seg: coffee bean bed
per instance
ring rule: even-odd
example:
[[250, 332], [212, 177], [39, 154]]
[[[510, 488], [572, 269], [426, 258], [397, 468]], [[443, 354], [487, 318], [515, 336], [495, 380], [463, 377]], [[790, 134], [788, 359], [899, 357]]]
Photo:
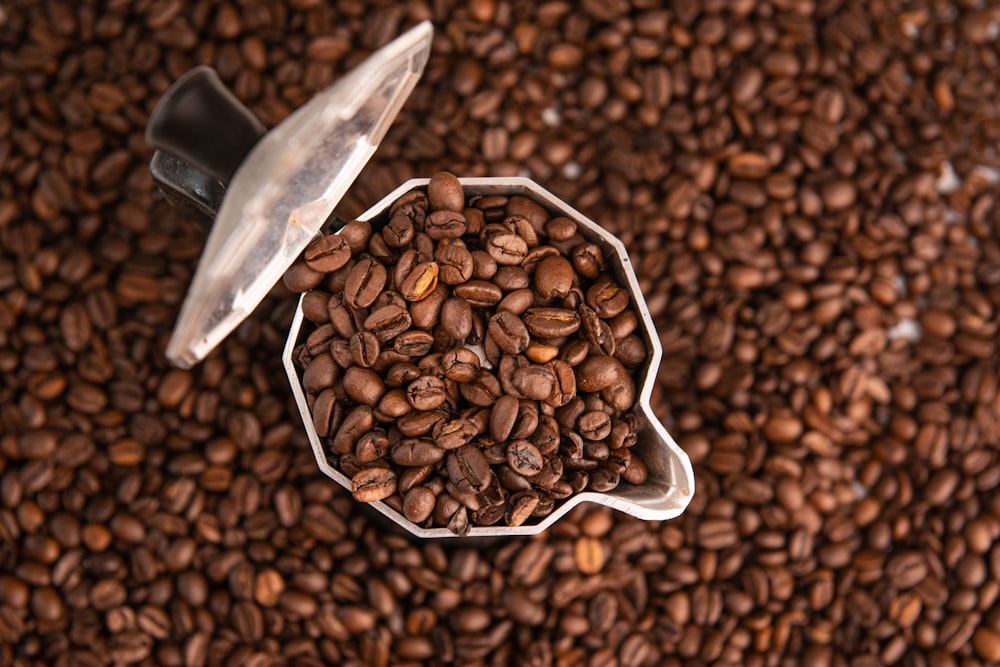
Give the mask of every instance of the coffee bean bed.
[[[656, 2], [652, 0], [431, 0], [91, 1], [17, 0], [0, 5], [0, 665], [461, 665], [970, 667], [1000, 662], [1000, 406], [997, 331], [1000, 324], [1000, 156], [1000, 10], [995, 3], [862, 0]], [[282, 284], [216, 352], [189, 372], [170, 367], [162, 353], [206, 239], [206, 224], [166, 203], [151, 184], [143, 132], [150, 111], [168, 85], [194, 65], [208, 63], [269, 128], [412, 24], [434, 22], [434, 49], [421, 82], [337, 212], [348, 221], [408, 178], [448, 171], [460, 176], [529, 176], [610, 230], [628, 247], [665, 351], [651, 405], [693, 461], [698, 490], [686, 514], [670, 522], [642, 522], [604, 508], [581, 505], [540, 536], [479, 543], [410, 540], [318, 471], [281, 369], [280, 355], [297, 300]]]

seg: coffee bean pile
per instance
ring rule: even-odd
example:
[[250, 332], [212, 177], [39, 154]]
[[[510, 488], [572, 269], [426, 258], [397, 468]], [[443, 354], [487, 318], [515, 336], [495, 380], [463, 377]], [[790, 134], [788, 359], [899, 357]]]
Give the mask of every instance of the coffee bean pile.
[[443, 171], [431, 178], [426, 190], [405, 193], [375, 225], [357, 220], [314, 241], [284, 278], [292, 291], [309, 290], [303, 300], [303, 315], [317, 325], [295, 352], [316, 430], [327, 445], [331, 462], [352, 480], [354, 498], [364, 502], [384, 501], [417, 525], [444, 526], [462, 536], [474, 525], [521, 525], [533, 517], [546, 517], [560, 500], [583, 490], [602, 492], [616, 488], [621, 478], [636, 485], [646, 481], [646, 466], [628, 450], [636, 440], [634, 370], [647, 359], [646, 345], [636, 332], [639, 321], [626, 290], [616, 284], [600, 246], [583, 238], [572, 219], [552, 216], [529, 197], [493, 195], [468, 199], [455, 175]]
[[[879, 0], [580, 0], [386, 0], [134, 1], [13, 0], [0, 6], [0, 665], [463, 665], [967, 667], [1000, 663], [1000, 353], [998, 9], [995, 3]], [[188, 372], [169, 367], [162, 353], [204, 244], [206, 227], [166, 204], [150, 183], [144, 129], [150, 110], [172, 81], [196, 64], [209, 64], [269, 128], [382, 44], [425, 17], [435, 22], [435, 44], [424, 76], [338, 213], [348, 221], [408, 178], [437, 173], [529, 176], [615, 233], [628, 248], [665, 352], [650, 403], [694, 463], [698, 491], [685, 515], [671, 522], [641, 522], [605, 508], [577, 507], [540, 536], [477, 544], [412, 541], [392, 531], [317, 469], [279, 362], [296, 299], [281, 286], [207, 361]]]

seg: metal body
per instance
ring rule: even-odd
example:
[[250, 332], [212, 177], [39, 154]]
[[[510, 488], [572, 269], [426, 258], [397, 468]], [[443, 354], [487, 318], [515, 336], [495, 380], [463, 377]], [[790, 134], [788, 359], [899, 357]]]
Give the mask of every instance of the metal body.
[[[632, 451], [641, 457], [648, 468], [648, 479], [643, 485], [634, 486], [623, 482], [618, 488], [608, 493], [583, 492], [569, 497], [539, 523], [515, 527], [501, 526], [474, 526], [468, 534], [469, 538], [497, 536], [530, 535], [542, 532], [580, 503], [589, 502], [605, 505], [645, 520], [666, 520], [680, 515], [689, 504], [694, 492], [694, 477], [690, 461], [651, 410], [650, 398], [662, 355], [661, 345], [626, 250], [622, 242], [593, 221], [529, 179], [514, 177], [460, 179], [467, 195], [525, 195], [540, 203], [554, 215], [566, 216], [575, 220], [581, 233], [603, 249], [609, 268], [619, 283], [627, 287], [640, 318], [639, 332], [647, 346], [649, 356], [637, 379], [638, 397], [634, 411], [639, 421], [638, 440]], [[293, 351], [303, 338], [303, 316], [300, 299], [283, 353], [283, 364], [318, 465], [325, 474], [347, 489], [351, 490], [351, 480], [333, 467], [327, 459], [325, 448], [316, 432], [299, 373], [293, 362]], [[429, 179], [413, 179], [404, 183], [358, 218], [370, 221], [377, 230], [385, 223], [389, 207], [399, 196], [416, 189], [425, 189]], [[371, 503], [376, 510], [419, 538], [446, 538], [456, 536], [445, 528], [423, 528], [414, 524], [383, 502]]]

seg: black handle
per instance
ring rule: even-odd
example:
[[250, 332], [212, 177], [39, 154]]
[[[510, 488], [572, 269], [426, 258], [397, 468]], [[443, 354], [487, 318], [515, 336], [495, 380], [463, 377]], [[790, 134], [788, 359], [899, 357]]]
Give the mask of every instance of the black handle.
[[228, 186], [230, 180], [243, 159], [266, 131], [258, 120], [224, 85], [214, 70], [205, 66], [199, 66], [186, 73], [172, 85], [163, 96], [151, 115], [146, 128], [146, 139], [150, 145], [183, 160], [196, 169], [219, 180], [224, 186]]

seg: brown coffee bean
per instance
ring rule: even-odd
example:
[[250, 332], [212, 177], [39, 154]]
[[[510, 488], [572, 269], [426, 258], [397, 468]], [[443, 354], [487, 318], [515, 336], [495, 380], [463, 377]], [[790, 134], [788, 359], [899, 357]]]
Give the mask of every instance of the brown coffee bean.
[[511, 469], [516, 473], [525, 477], [530, 478], [538, 474], [542, 469], [544, 462], [542, 455], [532, 443], [526, 440], [513, 440], [508, 445], [506, 451], [506, 460]]
[[401, 354], [411, 357], [421, 357], [429, 353], [434, 343], [434, 339], [432, 335], [425, 331], [413, 330], [409, 330], [398, 335], [394, 340], [394, 349]]
[[568, 241], [574, 237], [577, 232], [577, 225], [575, 221], [570, 218], [560, 216], [552, 218], [545, 224], [544, 231], [547, 236], [553, 241]]
[[445, 451], [439, 448], [431, 440], [412, 438], [407, 438], [393, 445], [390, 456], [393, 462], [405, 466], [422, 466], [436, 463], [444, 457]]
[[420, 329], [431, 330], [441, 321], [441, 309], [448, 296], [447, 288], [442, 284], [438, 284], [430, 294], [418, 301], [411, 303], [409, 307], [409, 312], [412, 318], [413, 326]]
[[442, 405], [447, 398], [444, 382], [439, 377], [428, 375], [423, 375], [409, 384], [406, 390], [406, 396], [412, 407], [418, 410], [432, 410]]
[[476, 308], [487, 308], [496, 306], [499, 303], [503, 296], [501, 289], [494, 284], [483, 280], [477, 280], [475, 278], [453, 288], [453, 292], [455, 296], [468, 302], [471, 307]]
[[440, 241], [446, 239], [459, 239], [467, 232], [467, 223], [465, 215], [461, 211], [449, 210], [438, 210], [433, 212], [427, 217], [425, 230], [428, 236], [435, 241]]
[[475, 424], [471, 420], [459, 418], [440, 423], [434, 430], [434, 440], [436, 445], [443, 450], [451, 450], [456, 449], [469, 443], [477, 434], [478, 430]]
[[621, 374], [613, 383], [601, 390], [601, 398], [613, 409], [620, 412], [626, 411], [634, 405], [636, 399], [637, 391], [635, 384], [631, 376], [622, 368]]
[[633, 369], [641, 365], [648, 357], [648, 351], [645, 344], [639, 336], [633, 334], [616, 341], [614, 355], [626, 368]]
[[442, 354], [441, 367], [446, 378], [459, 382], [471, 382], [477, 377], [480, 370], [480, 360], [478, 355], [470, 349], [464, 348], [454, 348]]
[[363, 468], [352, 477], [352, 493], [355, 499], [362, 502], [374, 502], [385, 499], [396, 492], [396, 475], [391, 469], [379, 467]]
[[400, 286], [400, 292], [407, 301], [420, 301], [428, 297], [437, 286], [439, 268], [436, 262], [425, 262], [415, 266], [408, 274]]
[[349, 411], [344, 417], [334, 435], [333, 446], [335, 451], [342, 454], [346, 454], [354, 451], [356, 443], [359, 437], [370, 430], [375, 422], [371, 408], [367, 405], [360, 405]]
[[374, 430], [363, 434], [358, 440], [354, 451], [359, 463], [364, 464], [373, 463], [386, 455], [390, 448], [390, 442], [388, 436], [382, 431]]
[[502, 394], [502, 390], [499, 382], [495, 376], [486, 371], [481, 370], [473, 380], [464, 383], [460, 385], [460, 391], [463, 398], [473, 404], [482, 407], [491, 407], [494, 403]]
[[535, 267], [534, 278], [535, 291], [541, 296], [545, 298], [557, 297], [561, 298], [567, 295], [573, 283], [574, 273], [572, 265], [564, 257], [556, 255], [543, 258]]
[[464, 191], [457, 177], [447, 172], [439, 172], [432, 177], [427, 187], [427, 197], [431, 211], [443, 210], [462, 211], [465, 203]]
[[598, 279], [587, 291], [586, 299], [589, 306], [603, 319], [609, 319], [621, 313], [628, 306], [629, 300], [628, 293], [609, 278]]
[[343, 267], [351, 258], [351, 247], [346, 238], [338, 234], [327, 234], [317, 239], [307, 246], [303, 255], [306, 263], [312, 270], [324, 273], [331, 273]]
[[566, 337], [576, 332], [580, 326], [580, 316], [572, 310], [557, 308], [529, 308], [522, 318], [525, 325], [531, 335], [544, 339], [553, 339]]
[[439, 279], [447, 285], [459, 285], [473, 278], [474, 261], [471, 253], [465, 247], [453, 244], [439, 245], [433, 256], [440, 268]]
[[389, 248], [404, 248], [413, 241], [415, 233], [414, 224], [411, 218], [401, 212], [391, 217], [389, 221], [381, 231], [381, 236]]
[[518, 316], [508, 311], [500, 311], [490, 318], [488, 329], [489, 335], [501, 350], [507, 354], [519, 354], [527, 348], [530, 338], [527, 328]]
[[601, 391], [622, 379], [628, 376], [627, 372], [618, 360], [606, 355], [591, 355], [584, 360], [575, 370], [576, 385], [579, 390], [589, 392]]
[[405, 493], [403, 500], [403, 513], [406, 518], [414, 523], [418, 524], [427, 520], [433, 512], [436, 501], [436, 496], [430, 489], [425, 486], [416, 486]]
[[572, 251], [572, 262], [574, 267], [578, 273], [586, 278], [593, 280], [604, 270], [605, 266], [604, 257], [603, 253], [596, 244], [587, 242], [577, 245]]
[[345, 391], [348, 397], [355, 402], [370, 406], [376, 406], [385, 393], [386, 389], [384, 383], [379, 375], [368, 368], [352, 367], [345, 371], [342, 382]]
[[602, 440], [606, 438], [610, 435], [612, 426], [610, 417], [605, 412], [599, 411], [590, 411], [581, 415], [577, 421], [576, 428], [580, 435], [587, 439], [594, 440]]
[[423, 436], [431, 432], [434, 427], [440, 422], [446, 420], [448, 415], [440, 409], [426, 411], [412, 410], [396, 421], [396, 426], [403, 435], [409, 437]]
[[460, 489], [481, 489], [489, 483], [491, 475], [491, 470], [488, 462], [480, 450], [473, 445], [466, 445], [448, 453], [446, 460], [447, 469], [452, 483]]
[[344, 303], [353, 308], [366, 308], [372, 305], [385, 286], [387, 279], [387, 272], [384, 266], [374, 258], [361, 258], [351, 270], [347, 277], [344, 289]]
[[372, 235], [372, 229], [371, 225], [368, 221], [352, 220], [345, 225], [339, 232], [338, 235], [345, 240], [350, 248], [352, 256], [356, 256], [365, 250]]
[[484, 248], [498, 265], [516, 265], [521, 263], [527, 254], [528, 250], [527, 242], [515, 232], [505, 231], [498, 231], [488, 234], [484, 240]]
[[498, 442], [504, 442], [510, 435], [518, 416], [519, 406], [519, 402], [516, 397], [509, 395], [504, 395], [497, 399], [490, 412], [489, 430], [491, 437]]
[[555, 377], [552, 371], [546, 366], [535, 364], [529, 364], [513, 371], [511, 381], [513, 385], [521, 395], [534, 400], [544, 400], [552, 395], [555, 385]]
[[514, 494], [509, 498], [507, 512], [504, 518], [508, 526], [519, 526], [523, 524], [532, 516], [539, 505], [539, 497], [538, 493], [532, 490], [525, 490]]
[[373, 311], [364, 321], [364, 328], [375, 334], [381, 342], [385, 342], [406, 331], [413, 322], [406, 308], [399, 305], [391, 304]]
[[368, 368], [373, 365], [380, 351], [380, 346], [378, 337], [370, 331], [363, 331], [355, 333], [350, 339], [349, 344], [350, 353], [354, 363], [363, 368]]
[[320, 285], [325, 277], [325, 274], [310, 267], [303, 261], [294, 264], [286, 271], [282, 278], [285, 286], [290, 290], [294, 292], [304, 292]]

